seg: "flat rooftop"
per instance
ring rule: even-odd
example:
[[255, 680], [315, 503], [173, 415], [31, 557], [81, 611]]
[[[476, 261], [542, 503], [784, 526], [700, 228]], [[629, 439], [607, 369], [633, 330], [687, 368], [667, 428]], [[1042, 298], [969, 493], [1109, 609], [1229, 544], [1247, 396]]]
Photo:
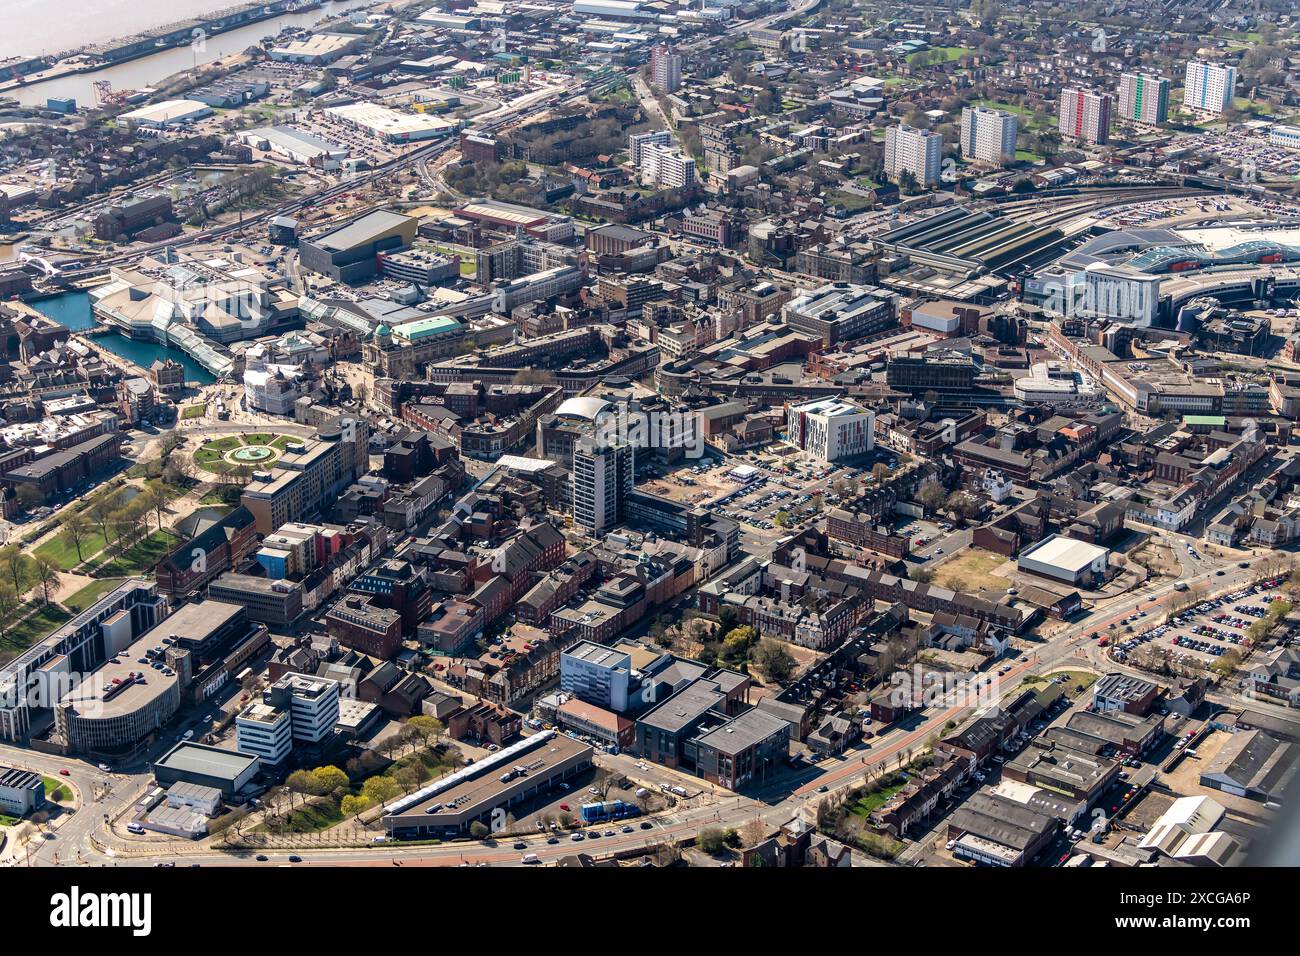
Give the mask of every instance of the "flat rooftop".
[[1047, 564], [1073, 572], [1079, 572], [1091, 565], [1093, 561], [1109, 554], [1108, 549], [1086, 542], [1058, 535], [1022, 553], [1020, 557]]
[[183, 742], [176, 745], [154, 764], [155, 768], [163, 767], [171, 770], [233, 780], [237, 778], [257, 763], [258, 757], [191, 742]]
[[[431, 784], [411, 795], [396, 801], [385, 808], [385, 816], [397, 816], [418, 819], [427, 817], [430, 825], [441, 825], [440, 816], [451, 815], [461, 818], [477, 816], [476, 808], [495, 803], [504, 789], [518, 783], [522, 777], [505, 783], [499, 778], [514, 767], [526, 767], [528, 776], [534, 777], [591, 750], [590, 746], [566, 735], [544, 732], [526, 738]], [[424, 812], [436, 804], [441, 804], [446, 813], [428, 814]]]

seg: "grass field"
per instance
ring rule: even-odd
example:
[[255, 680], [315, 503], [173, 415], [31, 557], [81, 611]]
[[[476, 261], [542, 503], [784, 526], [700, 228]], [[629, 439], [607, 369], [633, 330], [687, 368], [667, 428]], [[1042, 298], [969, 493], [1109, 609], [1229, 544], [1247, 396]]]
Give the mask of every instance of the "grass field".
[[7, 630], [0, 640], [0, 661], [8, 660], [30, 647], [32, 643], [45, 637], [71, 618], [72, 614], [56, 605], [47, 605]]
[[935, 569], [933, 583], [955, 590], [972, 591], [983, 589], [1002, 592], [1010, 585], [1008, 579], [990, 573], [1008, 563], [1007, 559], [1000, 555], [980, 549], [971, 549], [948, 560]]
[[207, 407], [198, 403], [183, 407], [181, 414], [181, 419], [190, 419], [202, 417]]
[[61, 603], [74, 614], [79, 614], [93, 605], [96, 601], [119, 585], [123, 579], [117, 578], [104, 578], [93, 582], [66, 598]]
[[906, 60], [909, 64], [915, 64], [918, 58], [929, 58], [928, 63], [945, 63], [954, 61], [973, 52], [970, 48], [960, 47], [935, 47], [907, 55]]
[[91, 572], [95, 577], [123, 577], [130, 576], [148, 571], [164, 556], [175, 547], [181, 537], [168, 529], [152, 533], [125, 551], [99, 563], [92, 567]]
[[[79, 562], [77, 551], [73, 544], [60, 535], [45, 541], [35, 549], [35, 554], [52, 560], [63, 570], [72, 570]], [[88, 560], [104, 548], [105, 540], [100, 530], [93, 527], [91, 531], [81, 543], [81, 554]]]
[[864, 197], [851, 192], [836, 190], [829, 190], [825, 195], [825, 199], [828, 203], [844, 206], [850, 213], [872, 208], [874, 204], [870, 198]]
[[1022, 162], [1037, 163], [1042, 161], [1043, 157], [1038, 154], [1028, 150], [1017, 149], [1015, 153], [1015, 159]]

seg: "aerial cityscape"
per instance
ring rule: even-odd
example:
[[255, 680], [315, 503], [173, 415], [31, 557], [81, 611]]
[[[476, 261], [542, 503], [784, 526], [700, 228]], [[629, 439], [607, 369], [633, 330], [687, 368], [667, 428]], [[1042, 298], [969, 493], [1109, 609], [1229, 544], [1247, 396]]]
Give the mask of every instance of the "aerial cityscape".
[[[0, 867], [28, 870], [381, 867], [614, 868], [951, 870], [1061, 868], [1172, 874], [1300, 864], [1294, 804], [1300, 735], [1300, 132], [1300, 11], [1284, 0], [939, 1], [900, 6], [869, 0], [375, 0], [140, 3], [119, 20], [102, 0], [14, 0], [0, 65]], [[94, 926], [73, 885], [51, 925]]]

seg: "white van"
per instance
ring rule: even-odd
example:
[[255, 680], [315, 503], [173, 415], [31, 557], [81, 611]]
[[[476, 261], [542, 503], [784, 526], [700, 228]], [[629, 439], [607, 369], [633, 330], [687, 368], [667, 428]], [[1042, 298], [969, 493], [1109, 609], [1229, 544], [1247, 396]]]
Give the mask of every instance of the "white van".
[[527, 853], [522, 858], [521, 863], [527, 865], [536, 864], [540, 863], [540, 859], [536, 853]]

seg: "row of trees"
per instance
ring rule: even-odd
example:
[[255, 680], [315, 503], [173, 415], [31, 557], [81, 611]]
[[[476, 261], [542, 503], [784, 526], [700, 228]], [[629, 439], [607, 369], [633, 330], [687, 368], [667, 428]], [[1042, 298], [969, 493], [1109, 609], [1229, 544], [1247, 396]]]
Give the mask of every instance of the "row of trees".
[[96, 540], [102, 541], [104, 547], [115, 547], [119, 552], [127, 550], [150, 532], [149, 523], [151, 518], [155, 521], [157, 531], [162, 529], [166, 507], [171, 498], [169, 489], [161, 481], [149, 481], [135, 496], [128, 499], [125, 488], [112, 489], [97, 496], [83, 509], [74, 510], [64, 518], [59, 536], [76, 551], [79, 563], [86, 559], [86, 546]]

